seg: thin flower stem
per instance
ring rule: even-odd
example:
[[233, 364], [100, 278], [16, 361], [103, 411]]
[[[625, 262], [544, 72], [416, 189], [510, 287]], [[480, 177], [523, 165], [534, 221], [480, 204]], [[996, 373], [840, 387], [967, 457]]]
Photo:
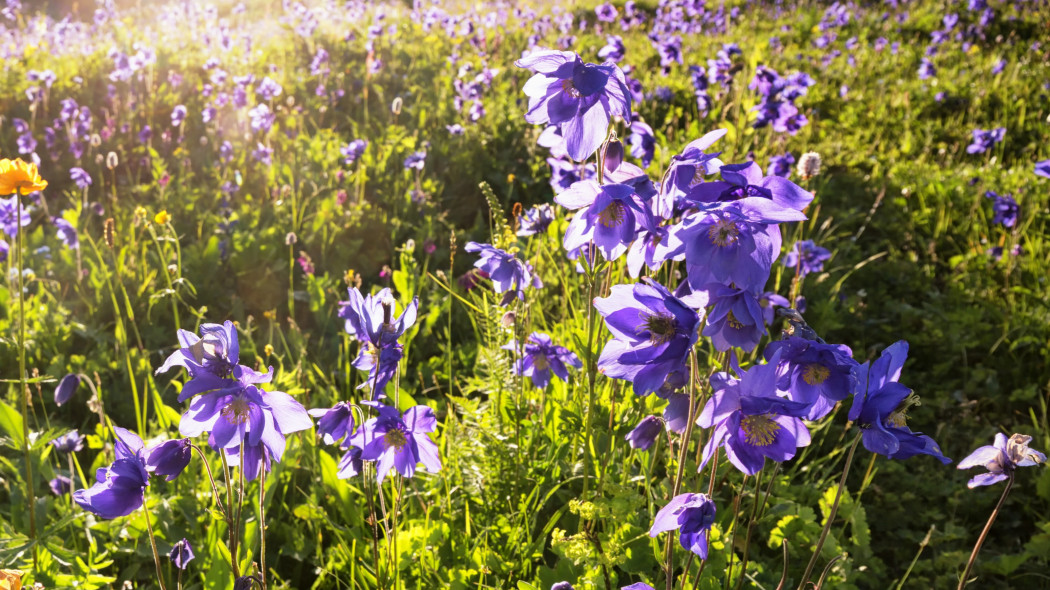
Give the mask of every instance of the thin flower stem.
[[755, 496], [751, 514], [748, 521], [745, 539], [743, 554], [741, 561], [741, 575], [736, 586], [737, 590], [742, 588], [745, 573], [749, 558], [749, 550], [752, 533], [755, 526], [760, 504], [759, 499], [761, 495], [762, 481], [763, 472], [761, 469], [757, 475], [755, 489]]
[[222, 460], [227, 499], [227, 505], [228, 541], [228, 545], [231, 555], [231, 562], [234, 578], [240, 577], [238, 561], [233, 557], [236, 546], [235, 537], [236, 531], [230, 510], [232, 510], [232, 485], [228, 462], [224, 450], [220, 450], [219, 454]]
[[159, 587], [160, 585], [161, 590], [165, 590], [165, 586], [161, 568], [160, 559], [148, 511], [146, 507], [145, 499], [143, 499], [142, 508], [146, 523], [149, 538], [155, 563]]
[[[697, 407], [696, 386], [697, 359], [695, 349], [690, 351], [690, 358], [689, 399], [690, 403], [689, 412], [689, 418], [679, 451], [678, 466], [671, 498], [676, 497], [679, 493], [684, 475], [685, 464], [694, 423], [693, 417]], [[673, 535], [668, 535], [665, 545], [666, 590], [673, 590], [674, 583], [672, 557], [672, 546], [671, 539]]]
[[740, 504], [746, 484], [747, 480], [749, 476], [745, 474], [740, 487], [734, 497], [732, 524], [732, 533], [730, 538], [729, 551], [729, 555], [724, 588], [728, 590], [731, 584], [733, 569], [733, 563], [735, 555], [735, 542], [738, 528], [737, 524]]
[[588, 309], [587, 322], [587, 356], [588, 401], [585, 415], [584, 438], [584, 467], [583, 490], [582, 496], [586, 499], [593, 460], [590, 448], [593, 412], [596, 394], [597, 356], [594, 352], [594, 342], [597, 330], [597, 319], [598, 315], [595, 311], [593, 303], [597, 285], [599, 271], [592, 262], [589, 266], [589, 284], [587, 305]]
[[988, 534], [993, 523], [997, 517], [1014, 482], [1014, 475], [1011, 471], [1009, 478], [1002, 494], [996, 506], [990, 516], [976, 543], [959, 581], [958, 590], [962, 590], [966, 585], [969, 574], [979, 552]]
[[260, 573], [261, 578], [260, 582], [264, 590], [267, 588], [266, 577], [266, 539], [265, 508], [265, 456], [260, 458], [259, 497], [259, 516], [260, 538], [260, 562], [261, 566]]
[[849, 450], [836, 493], [836, 496], [818, 541], [813, 555], [809, 562], [798, 587], [799, 590], [804, 590], [805, 586], [808, 582], [827, 536], [836, 515], [846, 482], [846, 478], [857, 446], [861, 439], [861, 435], [858, 433], [853, 442]]
[[244, 478], [244, 447], [245, 441], [242, 440], [239, 450], [238, 479], [238, 499], [235, 524], [234, 530], [235, 534], [232, 538], [235, 543], [231, 550], [231, 559], [234, 563], [238, 563], [238, 556], [240, 544], [242, 510], [244, 501], [244, 489], [245, 485]]
[[[22, 419], [23, 447], [23, 458], [25, 467], [26, 487], [26, 494], [28, 499], [29, 513], [30, 540], [33, 544], [33, 566], [36, 571], [38, 564], [36, 544], [35, 494], [33, 484], [33, 473], [30, 449], [29, 424], [29, 414], [27, 398], [28, 388], [26, 377], [25, 316], [24, 301], [25, 297], [23, 269], [24, 265], [23, 255], [24, 251], [24, 230], [18, 226], [16, 243], [17, 257], [17, 266], [16, 271], [18, 287], [18, 308], [19, 318], [18, 341], [19, 375], [19, 402]], [[21, 195], [16, 192], [15, 197], [17, 204], [17, 220], [21, 221], [23, 212]]]
[[229, 516], [226, 511], [220, 500], [218, 489], [209, 463], [206, 459], [201, 448], [196, 445], [192, 444], [190, 446], [196, 451], [200, 458], [206, 469], [213, 493], [214, 499], [217, 507], [229, 525]]

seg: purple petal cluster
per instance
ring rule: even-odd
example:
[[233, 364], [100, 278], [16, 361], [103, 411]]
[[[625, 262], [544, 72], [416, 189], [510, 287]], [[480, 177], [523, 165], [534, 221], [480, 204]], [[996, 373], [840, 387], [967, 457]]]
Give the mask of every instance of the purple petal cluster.
[[[550, 381], [552, 373], [566, 383], [569, 379], [568, 367], [581, 368], [583, 364], [575, 354], [563, 346], [554, 344], [549, 335], [539, 332], [533, 332], [522, 346], [522, 358], [515, 359], [514, 374], [530, 377], [534, 386], [541, 389], [546, 388]], [[517, 342], [513, 340], [502, 348], [517, 353], [518, 347]]]
[[474, 266], [479, 270], [486, 273], [491, 280], [496, 293], [504, 293], [500, 305], [506, 307], [515, 297], [524, 302], [524, 289], [529, 286], [536, 288], [542, 288], [543, 284], [539, 277], [535, 275], [531, 264], [521, 260], [512, 254], [489, 244], [484, 244], [473, 242], [468, 242], [465, 247], [466, 252], [477, 253], [481, 256]]
[[419, 298], [415, 299], [395, 318], [396, 302], [390, 289], [384, 288], [374, 295], [363, 296], [356, 286], [348, 289], [349, 300], [340, 303], [339, 317], [344, 318], [346, 332], [357, 339], [361, 344], [359, 353], [353, 364], [360, 370], [368, 372], [368, 380], [358, 388], [371, 387], [373, 400], [381, 397], [386, 385], [396, 372], [400, 360], [403, 356], [403, 346], [397, 341], [416, 321]]
[[1046, 463], [1046, 455], [1027, 446], [1033, 437], [1027, 435], [1015, 434], [1007, 438], [1005, 434], [997, 433], [994, 438], [994, 444], [980, 447], [958, 463], [958, 469], [968, 469], [979, 466], [983, 467], [988, 471], [972, 478], [967, 484], [969, 488], [991, 485], [1007, 479], [1013, 475], [1014, 470], [1018, 467], [1023, 467]]

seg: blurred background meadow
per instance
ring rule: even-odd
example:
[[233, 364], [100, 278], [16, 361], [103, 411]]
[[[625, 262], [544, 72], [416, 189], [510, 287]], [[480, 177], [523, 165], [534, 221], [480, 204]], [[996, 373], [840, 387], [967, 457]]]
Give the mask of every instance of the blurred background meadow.
[[[1039, 0], [890, 0], [879, 2], [644, 0], [623, 3], [298, 1], [0, 0], [0, 157], [35, 162], [47, 188], [24, 196], [0, 196], [0, 379], [0, 565], [45, 588], [159, 588], [144, 511], [107, 520], [82, 509], [70, 496], [114, 460], [114, 425], [136, 432], [148, 445], [179, 437], [184, 371], [155, 372], [179, 346], [178, 331], [231, 321], [239, 338], [241, 365], [275, 373], [270, 386], [312, 409], [367, 400], [369, 375], [352, 364], [365, 345], [346, 331], [348, 288], [367, 295], [389, 287], [398, 313], [419, 299], [385, 403], [402, 410], [426, 405], [436, 418], [441, 469], [405, 477], [340, 477], [344, 452], [311, 428], [288, 435], [284, 455], [265, 476], [246, 484], [236, 546], [230, 551], [229, 513], [218, 509], [200, 456], [173, 482], [154, 476], [144, 494], [167, 588], [234, 588], [232, 571], [263, 572], [269, 588], [547, 588], [564, 581], [583, 589], [666, 583], [665, 537], [649, 537], [654, 516], [678, 488], [711, 492], [718, 509], [705, 565], [676, 548], [673, 582], [682, 588], [772, 588], [798, 585], [829, 512], [854, 429], [846, 432], [848, 401], [808, 426], [813, 440], [795, 458], [746, 481], [723, 457], [716, 471], [697, 472], [703, 442], [666, 429], [645, 451], [624, 440], [641, 419], [663, 412], [665, 401], [593, 370], [609, 334], [590, 303], [631, 280], [623, 260], [609, 265], [600, 282], [561, 246], [572, 214], [553, 198], [596, 170], [538, 143], [543, 127], [527, 123], [529, 70], [514, 63], [536, 47], [575, 52], [586, 62], [616, 61], [626, 75], [634, 120], [613, 122], [630, 161], [657, 183], [688, 143], [716, 129], [728, 130], [713, 148], [725, 164], [753, 161], [768, 175], [784, 176], [815, 195], [803, 221], [782, 224], [784, 253], [805, 238], [829, 253], [803, 280], [778, 258], [765, 290], [782, 296], [826, 342], [846, 344], [861, 364], [902, 338], [911, 345], [901, 381], [922, 398], [907, 419], [957, 462], [1001, 432], [1031, 435], [1033, 449], [1050, 448], [1050, 233], [1050, 5]], [[821, 555], [828, 589], [953, 588], [999, 495], [995, 487], [966, 488], [973, 474], [924, 456], [896, 461], [859, 449]], [[1050, 470], [1040, 466], [1019, 473], [973, 569], [979, 588], [1050, 588]], [[471, 242], [494, 244], [528, 262], [543, 285], [505, 305], [466, 247]], [[515, 345], [536, 331], [576, 354], [583, 366], [541, 388], [514, 373]], [[786, 76], [805, 74], [788, 127], [758, 124], [764, 97], [755, 77], [767, 68]], [[726, 362], [703, 337], [696, 346], [699, 382]], [[196, 556], [182, 571], [165, 555], [184, 537]], [[803, 178], [795, 167], [805, 152], [820, 154], [820, 172]], [[218, 454], [208, 452], [209, 470], [226, 483], [231, 473]], [[60, 378], [78, 375], [71, 397], [54, 401]], [[75, 428], [83, 441], [63, 447], [52, 442]], [[763, 342], [779, 338], [785, 320], [775, 318]], [[25, 392], [21, 392], [19, 342], [24, 342]], [[758, 362], [762, 348], [740, 355], [743, 364]]]

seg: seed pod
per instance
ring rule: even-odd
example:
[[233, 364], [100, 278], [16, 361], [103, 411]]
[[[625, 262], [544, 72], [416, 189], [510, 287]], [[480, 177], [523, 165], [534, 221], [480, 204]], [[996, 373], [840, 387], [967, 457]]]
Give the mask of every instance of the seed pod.
[[105, 220], [104, 225], [104, 240], [107, 246], [112, 249], [115, 243], [115, 220], [111, 217]]

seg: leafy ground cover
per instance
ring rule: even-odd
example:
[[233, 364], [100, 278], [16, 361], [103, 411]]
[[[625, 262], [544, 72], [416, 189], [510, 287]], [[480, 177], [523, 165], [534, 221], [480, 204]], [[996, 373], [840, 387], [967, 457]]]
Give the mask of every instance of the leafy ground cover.
[[0, 436], [0, 563], [6, 583], [49, 588], [566, 588], [788, 588], [962, 588], [1046, 588], [1050, 533], [1050, 474], [1040, 453], [1050, 447], [1050, 298], [1048, 292], [1050, 9], [1038, 0], [856, 3], [582, 2], [568, 10], [540, 3], [206, 2], [8, 2], [0, 10], [3, 89], [0, 93], [0, 256], [7, 279], [0, 288]]

